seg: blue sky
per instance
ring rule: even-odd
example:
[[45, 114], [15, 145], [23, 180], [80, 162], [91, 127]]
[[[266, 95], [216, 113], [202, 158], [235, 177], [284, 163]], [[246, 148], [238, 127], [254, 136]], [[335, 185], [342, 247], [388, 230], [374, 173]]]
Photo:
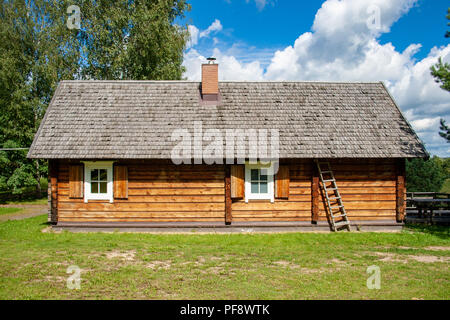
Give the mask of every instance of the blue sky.
[[384, 81], [405, 115], [411, 123], [431, 154], [450, 157], [450, 146], [437, 134], [439, 119], [444, 117], [450, 124], [450, 94], [439, 88], [429, 74], [429, 67], [440, 57], [450, 62], [450, 48], [449, 39], [444, 37], [445, 31], [449, 29], [445, 15], [450, 4], [447, 0], [313, 0], [307, 1], [277, 0], [189, 0], [193, 8], [179, 24], [189, 25], [191, 41], [185, 53], [186, 78], [197, 81], [200, 76], [200, 65], [207, 56], [216, 56], [220, 65], [220, 79], [225, 80], [304, 81]]
[[[231, 45], [235, 42], [242, 42], [260, 49], [280, 49], [292, 44], [295, 39], [303, 33], [311, 30], [315, 15], [325, 1], [321, 0], [298, 1], [294, 0], [282, 0], [270, 1], [262, 8], [257, 6], [254, 0], [249, 1], [243, 0], [189, 0], [193, 8], [186, 16], [183, 22], [197, 27], [202, 30], [207, 29], [215, 19], [219, 19], [225, 31], [218, 36], [223, 42], [222, 46]], [[412, 43], [422, 43], [422, 50], [415, 55], [419, 59], [423, 59], [433, 46], [440, 46], [448, 44], [448, 39], [444, 38], [446, 27], [446, 11], [450, 4], [449, 0], [419, 0], [414, 6], [393, 25], [390, 32], [382, 35], [379, 41], [383, 43], [392, 42], [395, 47], [402, 51]], [[204, 50], [212, 52], [212, 48], [207, 41], [204, 41]]]

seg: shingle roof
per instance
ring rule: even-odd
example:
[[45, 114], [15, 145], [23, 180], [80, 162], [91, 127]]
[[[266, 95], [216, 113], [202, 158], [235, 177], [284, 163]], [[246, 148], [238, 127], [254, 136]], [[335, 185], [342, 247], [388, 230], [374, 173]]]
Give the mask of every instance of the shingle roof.
[[[187, 128], [192, 134], [194, 121], [201, 121], [203, 129], [278, 129], [280, 137], [280, 158], [394, 158], [427, 156], [425, 148], [403, 116], [385, 87], [382, 83], [329, 83], [307, 82], [223, 82], [219, 84], [221, 99], [219, 106], [200, 104], [199, 83], [183, 81], [62, 81], [56, 91], [28, 154], [29, 158], [66, 159], [170, 159], [172, 149], [179, 142], [170, 140], [174, 129]], [[204, 142], [205, 147], [211, 142]]]

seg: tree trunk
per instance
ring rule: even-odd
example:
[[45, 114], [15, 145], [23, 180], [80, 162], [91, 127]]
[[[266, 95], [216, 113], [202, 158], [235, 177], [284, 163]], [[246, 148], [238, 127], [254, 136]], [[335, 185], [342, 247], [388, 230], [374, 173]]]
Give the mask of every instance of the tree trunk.
[[36, 193], [39, 198], [43, 197], [42, 196], [42, 192], [40, 182], [41, 175], [40, 174], [40, 169], [39, 160], [37, 159], [35, 160], [36, 170], [36, 178], [37, 182], [36, 187]]

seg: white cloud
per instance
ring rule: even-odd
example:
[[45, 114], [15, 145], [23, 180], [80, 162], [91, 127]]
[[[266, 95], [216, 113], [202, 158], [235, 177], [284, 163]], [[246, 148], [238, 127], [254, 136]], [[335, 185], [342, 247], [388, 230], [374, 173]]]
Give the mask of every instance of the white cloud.
[[[407, 118], [425, 143], [428, 150], [433, 154], [450, 157], [449, 147], [438, 134], [439, 126], [437, 120], [441, 117], [450, 122], [450, 95], [435, 83], [430, 73], [430, 66], [437, 62], [438, 57], [443, 57], [444, 61], [450, 62], [450, 46], [432, 49], [426, 58], [416, 62], [414, 56], [421, 48], [421, 44], [411, 44], [401, 53], [391, 43], [381, 44], [377, 38], [382, 34], [390, 31], [391, 26], [415, 4], [418, 0], [374, 0], [369, 3], [379, 9], [379, 28], [373, 29], [370, 21], [375, 13], [366, 1], [356, 0], [327, 0], [317, 12], [311, 31], [301, 34], [292, 45], [275, 52], [266, 70], [258, 60], [244, 62], [235, 58], [232, 51], [214, 49], [214, 54], [221, 65], [220, 70], [222, 80], [284, 80], [359, 81], [384, 81]], [[191, 50], [185, 55], [186, 75], [189, 79], [196, 80], [200, 79], [200, 67], [199, 54]]]
[[223, 28], [221, 23], [220, 20], [216, 19], [215, 20], [205, 31], [200, 32], [200, 38], [207, 37], [212, 33], [215, 33], [221, 31]]
[[[200, 81], [201, 77], [201, 65], [206, 62], [206, 57], [205, 57], [198, 52], [198, 51], [194, 49], [190, 49], [189, 51], [184, 54], [184, 58], [183, 65], [184, 65], [186, 69], [186, 73], [184, 75], [187, 79], [195, 81]], [[221, 62], [221, 66], [222, 68], [222, 64]]]
[[438, 127], [440, 122], [440, 118], [438, 117], [434, 117], [436, 118], [429, 118], [419, 119], [414, 121], [413, 120], [411, 124], [417, 129], [415, 130], [423, 130], [421, 131], [428, 130], [433, 130], [437, 127]]
[[[216, 33], [222, 30], [223, 28], [221, 23], [220, 20], [216, 19], [215, 20], [207, 29], [200, 32], [200, 30], [194, 25], [188, 25], [188, 30], [190, 34], [190, 37], [187, 44], [187, 48], [189, 49], [197, 45], [199, 41], [200, 38], [204, 38], [209, 37], [210, 34]], [[214, 39], [214, 45], [216, 45], [219, 41], [215, 36]]]
[[[239, 62], [234, 56], [224, 54], [217, 48], [213, 50], [213, 56], [220, 62], [219, 75], [219, 80], [228, 80], [255, 81], [264, 80], [263, 75], [264, 71], [259, 62], [255, 61], [248, 63]], [[201, 64], [206, 62], [206, 58], [195, 49], [191, 49], [184, 55], [184, 65], [188, 72], [184, 75], [190, 80], [200, 81], [201, 77]]]
[[259, 10], [261, 10], [266, 6], [267, 2], [266, 0], [255, 0], [256, 5]]
[[[274, 5], [274, 2], [277, 0], [245, 0], [247, 4], [248, 3], [251, 3], [249, 2], [254, 1], [255, 3], [257, 8], [261, 11], [267, 4], [271, 4]], [[225, 0], [226, 2], [230, 4], [231, 2], [231, 0]]]
[[188, 30], [190, 34], [190, 38], [187, 44], [187, 48], [190, 48], [198, 44], [199, 34], [199, 30], [196, 26], [192, 25], [188, 25]]

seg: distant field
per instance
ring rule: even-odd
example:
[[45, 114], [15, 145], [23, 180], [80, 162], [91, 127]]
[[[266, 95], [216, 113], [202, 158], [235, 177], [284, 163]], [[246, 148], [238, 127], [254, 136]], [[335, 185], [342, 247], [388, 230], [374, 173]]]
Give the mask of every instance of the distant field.
[[9, 201], [4, 204], [11, 205], [17, 204], [20, 205], [38, 205], [47, 204], [48, 202], [48, 198], [47, 197], [43, 198], [34, 200], [18, 201]]
[[[401, 233], [318, 233], [264, 234], [154, 235], [150, 234], [42, 232], [46, 225], [46, 215], [17, 221], [0, 222], [0, 299], [446, 299], [450, 299], [450, 229], [433, 227], [407, 230]], [[381, 269], [381, 290], [369, 290], [366, 285], [368, 277], [367, 268], [374, 265]], [[81, 269], [80, 290], [67, 289], [68, 267], [73, 265]]]

